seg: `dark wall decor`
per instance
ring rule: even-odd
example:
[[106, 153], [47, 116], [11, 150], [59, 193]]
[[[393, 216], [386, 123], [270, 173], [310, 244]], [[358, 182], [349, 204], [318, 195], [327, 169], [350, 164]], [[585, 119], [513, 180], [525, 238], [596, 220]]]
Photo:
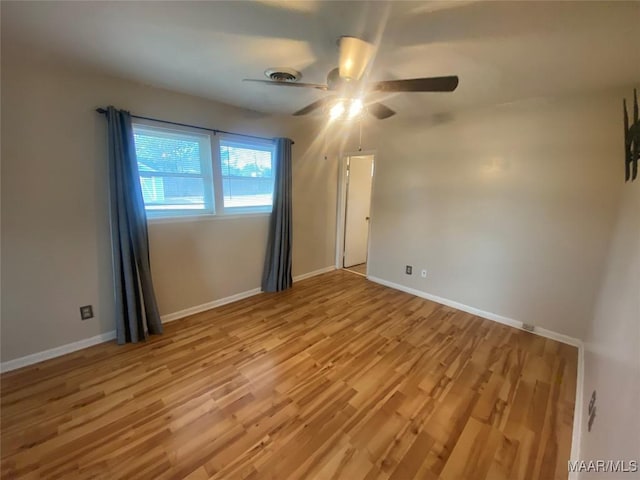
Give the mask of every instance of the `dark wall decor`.
[[625, 149], [625, 181], [633, 181], [637, 178], [638, 170], [638, 162], [640, 158], [640, 126], [638, 102], [636, 89], [634, 89], [633, 123], [629, 126], [629, 121], [626, 103], [626, 99], [623, 99], [624, 121]]

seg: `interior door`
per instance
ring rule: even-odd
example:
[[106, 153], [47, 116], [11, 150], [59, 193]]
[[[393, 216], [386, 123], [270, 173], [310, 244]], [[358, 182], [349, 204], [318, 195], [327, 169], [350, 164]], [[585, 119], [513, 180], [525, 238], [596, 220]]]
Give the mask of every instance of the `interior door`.
[[373, 155], [366, 156], [353, 156], [349, 158], [348, 169], [348, 177], [346, 201], [344, 267], [348, 267], [365, 263], [367, 259], [367, 253], [371, 196], [373, 167]]

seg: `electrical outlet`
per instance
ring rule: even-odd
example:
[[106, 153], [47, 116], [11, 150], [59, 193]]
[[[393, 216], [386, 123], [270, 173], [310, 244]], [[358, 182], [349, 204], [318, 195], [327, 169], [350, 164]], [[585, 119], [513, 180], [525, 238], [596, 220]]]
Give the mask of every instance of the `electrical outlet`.
[[93, 312], [92, 305], [87, 305], [85, 306], [81, 306], [80, 308], [81, 320], [86, 320], [94, 317]]
[[412, 266], [410, 265], [406, 265], [405, 272], [408, 275], [412, 275]]
[[421, 272], [421, 276], [422, 278], [426, 278], [427, 276], [427, 270], [425, 269], [424, 268]]

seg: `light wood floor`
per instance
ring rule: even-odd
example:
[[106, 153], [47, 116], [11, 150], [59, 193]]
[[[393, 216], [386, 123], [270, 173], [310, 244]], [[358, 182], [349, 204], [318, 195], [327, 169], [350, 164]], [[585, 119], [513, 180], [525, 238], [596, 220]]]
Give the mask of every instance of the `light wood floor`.
[[547, 479], [567, 477], [575, 391], [577, 352], [574, 348], [377, 285], [349, 272], [337, 271], [297, 283], [291, 290], [277, 294], [263, 294], [166, 325], [166, 333], [140, 345], [104, 344], [1, 376], [2, 478], [82, 478], [297, 479]]

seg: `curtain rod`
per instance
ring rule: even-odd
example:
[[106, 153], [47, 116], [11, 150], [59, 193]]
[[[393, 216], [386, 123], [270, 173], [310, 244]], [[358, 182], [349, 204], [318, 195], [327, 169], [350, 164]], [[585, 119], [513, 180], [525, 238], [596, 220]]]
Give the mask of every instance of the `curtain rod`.
[[[132, 118], [140, 119], [162, 123], [185, 127], [198, 129], [212, 132], [216, 134], [220, 133], [251, 138], [265, 140], [273, 140], [273, 138], [250, 135], [241, 133], [232, 132], [204, 127], [200, 126], [181, 123], [158, 119], [147, 117], [135, 115], [131, 115]], [[107, 109], [99, 107], [95, 111], [100, 114], [107, 114]], [[291, 141], [292, 145], [296, 142]]]

